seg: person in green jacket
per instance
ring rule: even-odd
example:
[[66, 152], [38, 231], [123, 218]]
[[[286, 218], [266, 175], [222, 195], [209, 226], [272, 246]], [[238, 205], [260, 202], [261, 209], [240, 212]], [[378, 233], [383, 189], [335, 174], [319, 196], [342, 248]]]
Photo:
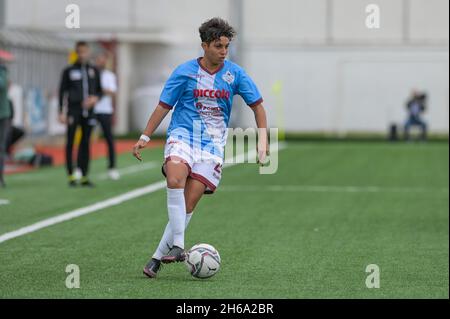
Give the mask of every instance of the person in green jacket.
[[6, 151], [7, 137], [8, 135], [11, 112], [7, 95], [8, 91], [8, 83], [7, 70], [3, 59], [0, 58], [0, 188], [6, 187], [3, 176], [4, 167], [4, 163], [6, 155]]

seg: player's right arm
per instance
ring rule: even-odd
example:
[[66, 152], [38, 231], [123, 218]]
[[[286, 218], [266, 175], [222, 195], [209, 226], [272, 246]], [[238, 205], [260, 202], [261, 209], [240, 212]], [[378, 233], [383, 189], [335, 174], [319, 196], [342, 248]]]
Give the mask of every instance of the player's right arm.
[[140, 149], [144, 148], [147, 144], [149, 140], [147, 137], [150, 137], [160, 124], [165, 117], [171, 110], [165, 107], [160, 104], [159, 103], [153, 112], [150, 117], [143, 133], [138, 141], [133, 148], [133, 156], [137, 158], [140, 161], [142, 161], [142, 157], [139, 151]]
[[160, 102], [149, 118], [147, 125], [143, 133], [133, 149], [133, 154], [138, 160], [142, 160], [139, 150], [145, 147], [150, 139], [150, 137], [164, 118], [177, 103], [183, 93], [187, 78], [182, 70], [183, 66], [178, 66], [173, 72], [166, 82], [160, 97]]

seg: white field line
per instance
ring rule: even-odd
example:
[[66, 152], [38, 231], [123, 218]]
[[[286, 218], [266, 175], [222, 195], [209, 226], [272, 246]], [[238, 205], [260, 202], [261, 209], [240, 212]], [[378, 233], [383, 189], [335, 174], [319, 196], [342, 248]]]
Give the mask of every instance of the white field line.
[[[14, 231], [3, 234], [0, 237], [0, 243], [37, 231], [44, 228], [89, 214], [113, 206], [118, 205], [125, 202], [157, 191], [166, 187], [166, 180], [161, 180], [150, 185], [133, 190], [100, 202], [81, 208], [71, 211], [46, 219], [25, 227], [23, 227]], [[244, 160], [246, 154], [239, 154], [236, 158], [234, 163], [225, 164], [224, 167], [234, 166]], [[256, 149], [248, 152], [248, 158], [256, 156]], [[279, 150], [286, 148], [286, 144], [279, 143]]]
[[[151, 169], [162, 166], [160, 162], [152, 161], [154, 162], [151, 162], [140, 164], [130, 166], [123, 168], [117, 170], [121, 176], [132, 174], [142, 171]], [[105, 180], [109, 178], [108, 173], [102, 173], [95, 176], [100, 180]]]
[[246, 185], [248, 186], [240, 185], [221, 186], [221, 191], [227, 191], [231, 192], [238, 191], [240, 192], [245, 191], [261, 191], [284, 192], [323, 192], [364, 193], [377, 193], [381, 192], [404, 193], [415, 193], [438, 192], [448, 192], [449, 188], [432, 188], [410, 187], [390, 187], [368, 186], [331, 186], [309, 185]]
[[[148, 170], [155, 168], [161, 165], [161, 162], [154, 161], [146, 163], [138, 164], [121, 168], [117, 170], [121, 176], [123, 176], [136, 173], [141, 171]], [[23, 180], [27, 181], [31, 180], [42, 179], [44, 178], [47, 172], [42, 171], [40, 172], [36, 172], [32, 174], [27, 174], [25, 173], [23, 174], [11, 175], [7, 177], [16, 180]], [[108, 179], [108, 172], [96, 174], [93, 176], [95, 181], [95, 179], [104, 180]]]
[[0, 205], [7, 205], [11, 202], [8, 200], [4, 199], [0, 199]]
[[120, 204], [127, 201], [156, 191], [166, 186], [165, 181], [160, 181], [144, 187], [136, 189], [118, 196], [81, 208], [49, 218], [11, 232], [6, 233], [0, 236], [0, 243], [44, 228], [69, 220], [88, 214], [98, 211], [102, 209]]

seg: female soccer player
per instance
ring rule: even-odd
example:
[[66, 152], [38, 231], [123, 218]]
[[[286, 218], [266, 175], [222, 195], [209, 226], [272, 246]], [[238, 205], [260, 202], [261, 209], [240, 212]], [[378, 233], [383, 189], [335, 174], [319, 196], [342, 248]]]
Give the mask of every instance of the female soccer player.
[[258, 161], [263, 164], [268, 150], [266, 129], [267, 123], [265, 111], [262, 105], [263, 100], [255, 84], [241, 67], [225, 59], [227, 55], [230, 42], [235, 35], [235, 31], [227, 22], [220, 18], [213, 18], [202, 24], [199, 29], [204, 56], [200, 58], [191, 60], [177, 67], [167, 81], [160, 97], [160, 102], [149, 118], [146, 128], [133, 149], [133, 154], [138, 160], [142, 160], [139, 150], [145, 147], [153, 133], [170, 110], [175, 109], [168, 129], [164, 155], [165, 159], [162, 169], [167, 181], [167, 203], [169, 220], [157, 249], [143, 271], [146, 276], [155, 279], [161, 263], [167, 263], [183, 261], [185, 257], [184, 246], [184, 236], [185, 230], [192, 216], [193, 211], [203, 194], [213, 193], [219, 184], [224, 156], [224, 148], [227, 136], [227, 128], [230, 117], [233, 96], [238, 93], [254, 112], [257, 126], [260, 132], [258, 142]]

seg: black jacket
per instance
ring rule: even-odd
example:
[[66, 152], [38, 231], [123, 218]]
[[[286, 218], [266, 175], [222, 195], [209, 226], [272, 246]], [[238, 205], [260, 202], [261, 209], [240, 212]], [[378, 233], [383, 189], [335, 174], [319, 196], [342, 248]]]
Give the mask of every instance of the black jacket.
[[[65, 68], [62, 73], [59, 91], [59, 110], [61, 113], [66, 98], [67, 98], [68, 110], [69, 113], [76, 112], [81, 112], [82, 108], [81, 107], [83, 99], [82, 65], [78, 62]], [[88, 63], [86, 66], [88, 77], [88, 95], [94, 95], [99, 97], [100, 100], [102, 94], [102, 90], [99, 70]]]
[[[407, 107], [409, 114], [410, 117], [414, 119], [419, 119], [422, 112], [423, 113], [426, 109], [426, 96], [427, 95], [423, 94], [416, 97], [411, 98], [407, 103]], [[413, 108], [414, 105], [417, 105], [418, 108]]]

